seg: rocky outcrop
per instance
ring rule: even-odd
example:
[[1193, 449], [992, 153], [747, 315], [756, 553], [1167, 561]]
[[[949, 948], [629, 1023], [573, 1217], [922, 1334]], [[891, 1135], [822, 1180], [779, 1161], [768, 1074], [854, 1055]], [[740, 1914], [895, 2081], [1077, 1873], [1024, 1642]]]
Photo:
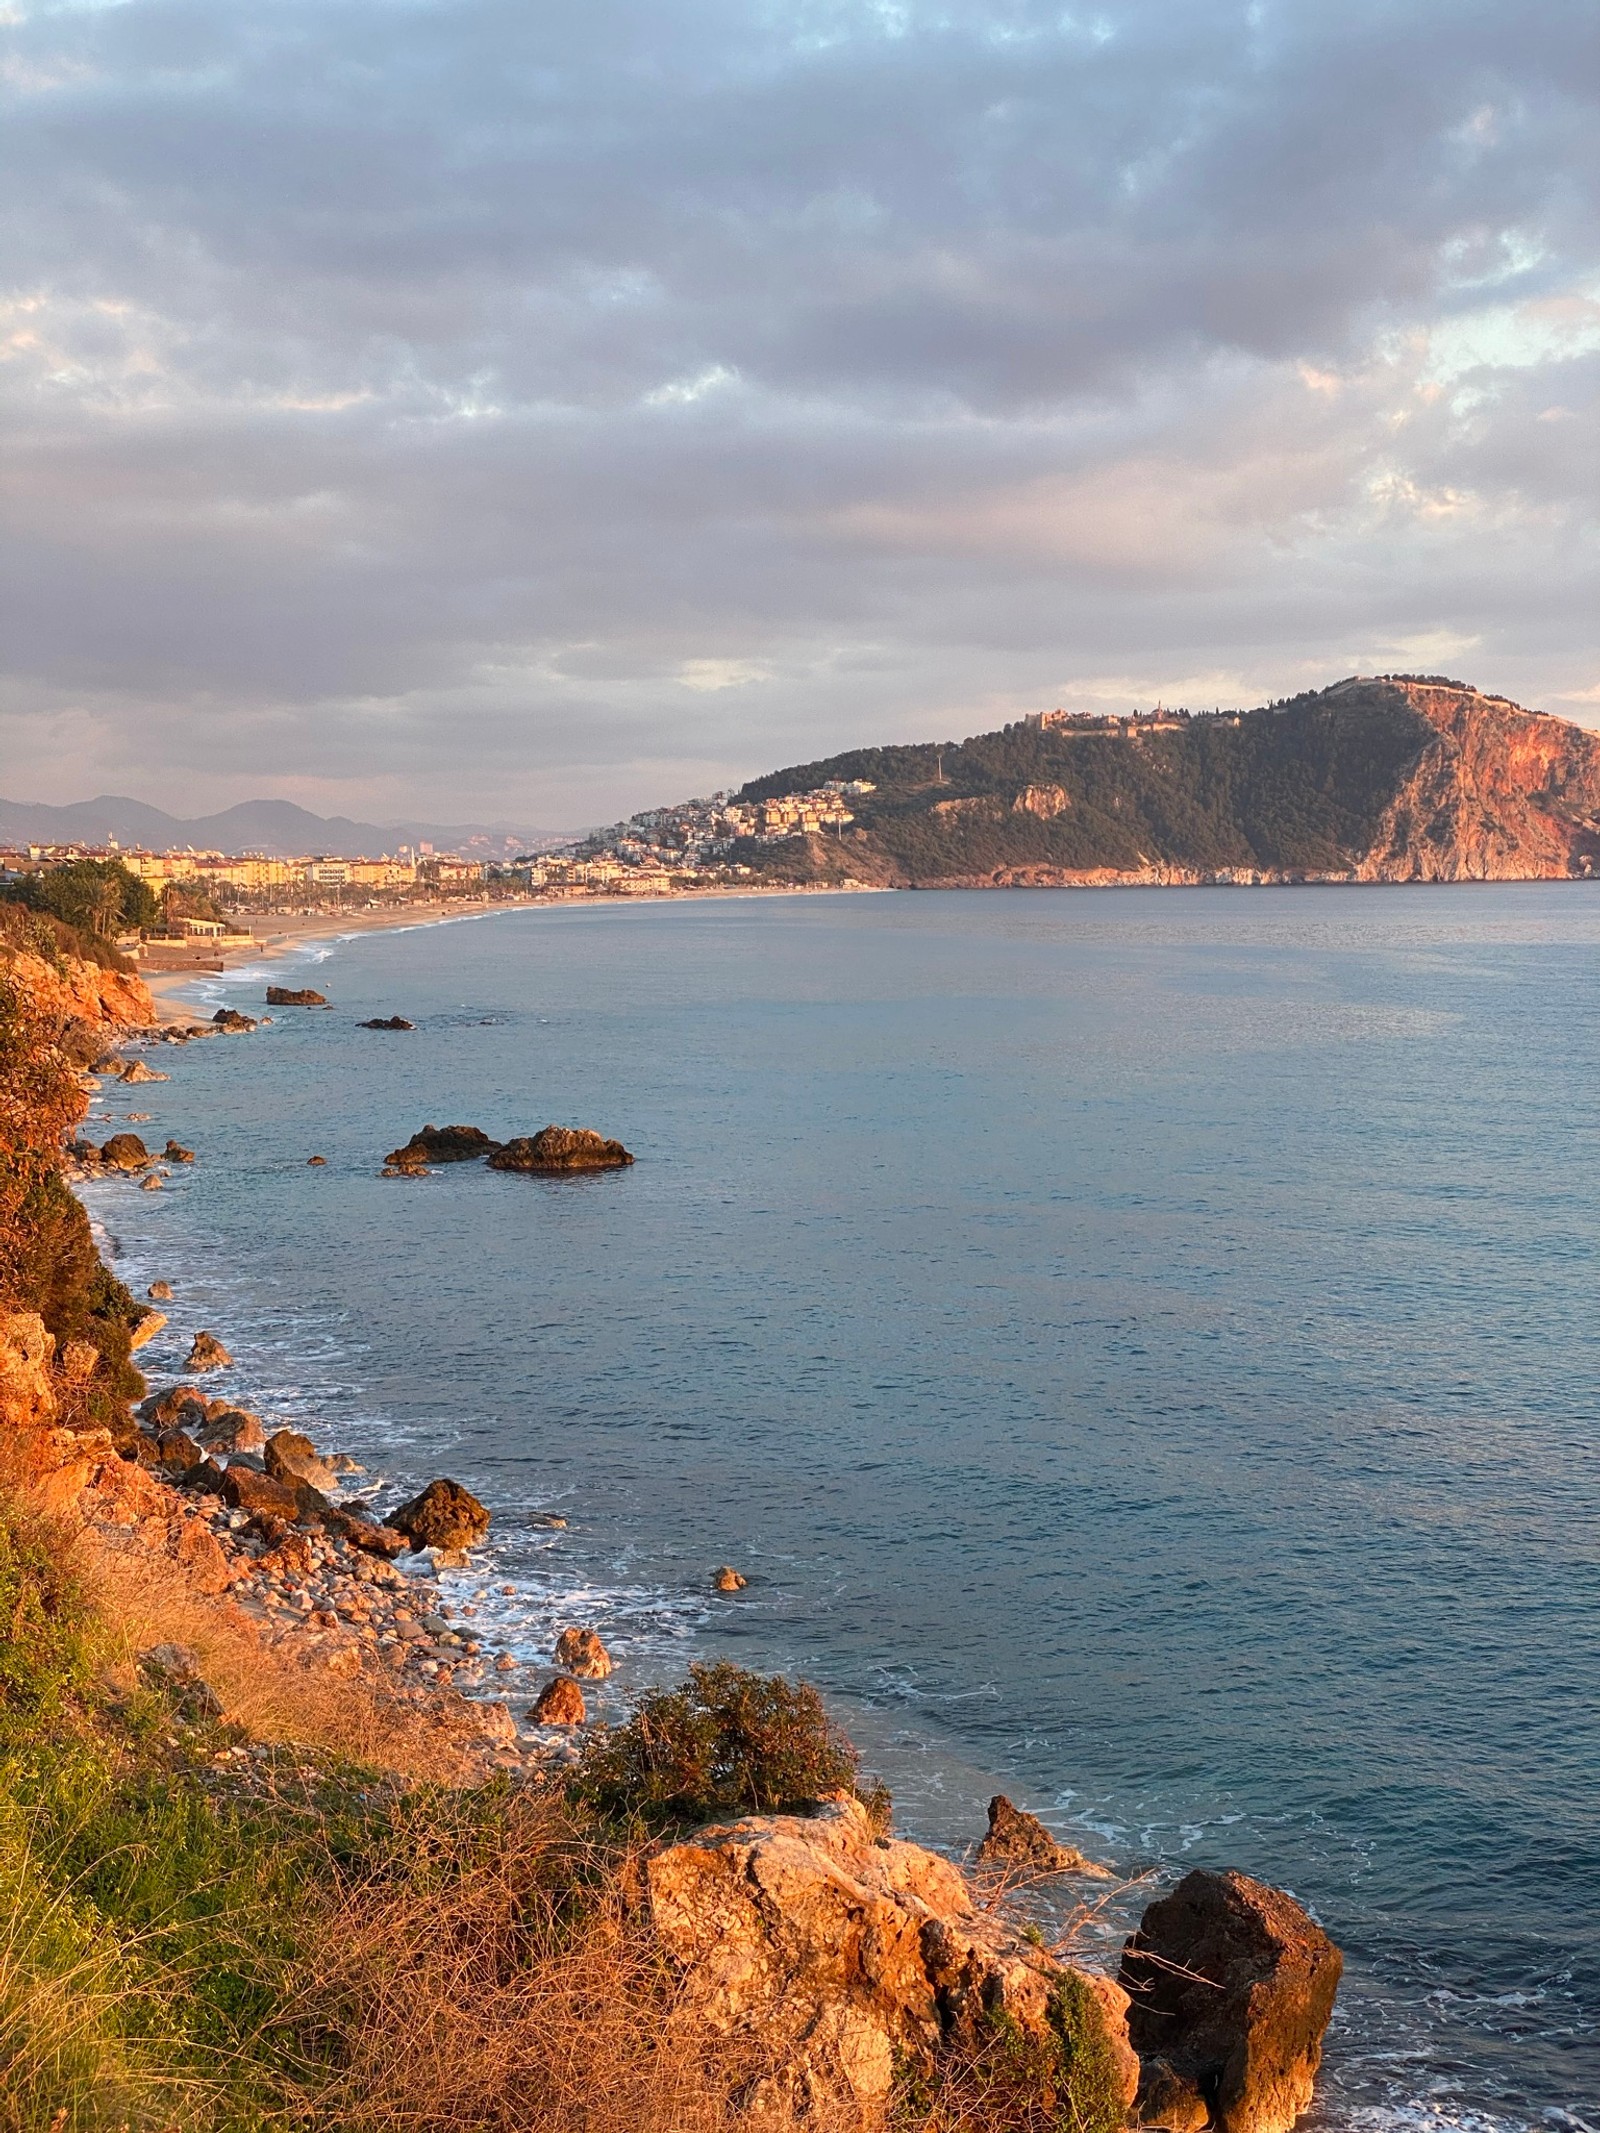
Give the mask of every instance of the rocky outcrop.
[[554, 1678], [546, 1684], [529, 1713], [529, 1720], [536, 1725], [566, 1728], [574, 1728], [585, 1724], [587, 1714], [583, 1695], [576, 1681], [563, 1676]]
[[402, 1169], [424, 1165], [460, 1162], [494, 1155], [501, 1147], [475, 1126], [453, 1125], [442, 1128], [429, 1124], [413, 1134], [407, 1143], [389, 1153], [383, 1160], [390, 1168]]
[[1061, 1845], [1035, 1816], [1016, 1808], [1004, 1795], [992, 1797], [988, 1809], [988, 1829], [975, 1854], [977, 1864], [1020, 1879], [1060, 1874], [1073, 1874], [1098, 1878], [1114, 1878], [1110, 1869], [1087, 1860], [1079, 1850]]
[[715, 1590], [728, 1593], [745, 1589], [749, 1580], [733, 1566], [724, 1564], [716, 1568], [712, 1574], [712, 1585]]
[[119, 971], [66, 956], [54, 963], [36, 954], [0, 951], [6, 975], [22, 988], [41, 1012], [58, 1018], [64, 1024], [85, 1024], [98, 1030], [100, 1045], [119, 1028], [135, 1029], [148, 1027], [157, 1021], [155, 1005], [143, 981], [133, 971]]
[[1195, 1870], [1149, 1909], [1124, 1950], [1119, 1980], [1130, 1996], [1129, 2033], [1142, 2062], [1139, 2123], [1189, 2133], [1211, 2124], [1218, 2133], [1287, 2133], [1311, 2101], [1323, 2038], [1340, 1980], [1343, 1959], [1331, 1940], [1290, 1896], [1239, 1874]]
[[1132, 2105], [1139, 2070], [1125, 2033], [1126, 1996], [1110, 1981], [1065, 1968], [974, 1904], [964, 1877], [951, 1863], [914, 1845], [882, 1838], [858, 1799], [825, 1802], [816, 1814], [755, 1817], [705, 1829], [654, 1854], [645, 1871], [655, 1935], [681, 1974], [681, 2004], [687, 2017], [715, 2034], [757, 2040], [772, 2068], [748, 2099], [752, 2120], [783, 2111], [827, 2113], [844, 2104], [875, 2124], [886, 2108], [898, 2068], [931, 2071], [950, 2047], [967, 2052], [995, 2034], [1030, 2040], [1042, 2069], [1065, 2081], [1076, 2058], [1080, 2077], [1110, 2088], [1113, 2112]]
[[249, 1033], [257, 1027], [256, 1020], [236, 1010], [230, 1009], [218, 1009], [212, 1017], [213, 1026], [218, 1030], [227, 1033]]
[[497, 1170], [533, 1173], [555, 1173], [622, 1167], [633, 1163], [635, 1158], [621, 1143], [593, 1131], [549, 1125], [533, 1136], [514, 1138], [490, 1156], [489, 1167]]
[[561, 1631], [555, 1646], [555, 1663], [566, 1672], [581, 1679], [600, 1680], [608, 1678], [614, 1669], [612, 1659], [598, 1633], [589, 1628], [570, 1626]]
[[430, 1548], [453, 1551], [472, 1547], [481, 1538], [490, 1525], [490, 1513], [468, 1490], [450, 1479], [439, 1478], [387, 1516], [387, 1524], [407, 1537], [415, 1551]]
[[110, 1136], [99, 1148], [99, 1160], [106, 1167], [126, 1171], [136, 1171], [145, 1168], [152, 1159], [150, 1153], [139, 1136], [128, 1131]]
[[189, 1373], [202, 1373], [232, 1365], [233, 1358], [219, 1339], [209, 1331], [201, 1330], [196, 1333], [183, 1367]]
[[381, 1031], [410, 1031], [416, 1027], [413, 1023], [399, 1016], [394, 1016], [387, 1018], [374, 1018], [363, 1021], [360, 1026], [367, 1029]]
[[267, 1004], [272, 1006], [325, 1007], [328, 1003], [326, 997], [316, 990], [308, 988], [296, 989], [268, 985], [265, 996]]

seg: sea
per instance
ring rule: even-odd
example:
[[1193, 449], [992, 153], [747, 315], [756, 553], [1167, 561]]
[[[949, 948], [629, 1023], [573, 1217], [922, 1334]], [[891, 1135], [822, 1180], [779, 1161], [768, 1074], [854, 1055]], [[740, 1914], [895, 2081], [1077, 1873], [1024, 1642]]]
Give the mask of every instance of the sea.
[[[519, 1661], [514, 1697], [538, 1686], [563, 1623], [597, 1627], [619, 1660], [599, 1714], [713, 1656], [813, 1680], [894, 1793], [902, 1832], [960, 1853], [1001, 1789], [1124, 1880], [1084, 1933], [1101, 1961], [1154, 1890], [1191, 1865], [1232, 1866], [1294, 1892], [1345, 1949], [1347, 1968], [1310, 2128], [1356, 2133], [1594, 2133], [1600, 2122], [1600, 1459], [1596, 1374], [1600, 1260], [1600, 884], [806, 895], [522, 908], [328, 941], [206, 981], [195, 1000], [261, 1014], [267, 979], [324, 990], [327, 1010], [278, 1009], [253, 1035], [151, 1052], [167, 1082], [107, 1089], [95, 1114], [197, 1151], [158, 1194], [106, 1182], [86, 1194], [126, 1281], [172, 1280], [171, 1324], [141, 1358], [164, 1384], [199, 1326], [218, 1332], [237, 1360], [214, 1386], [360, 1460], [380, 1503], [441, 1473], [466, 1482], [495, 1514], [485, 1563], [452, 1579]], [[637, 1153], [631, 1169], [551, 1180], [454, 1165], [421, 1180], [381, 1178], [382, 1157], [424, 1123], [477, 1125], [499, 1139], [555, 1122], [593, 1126]], [[722, 1562], [749, 1577], [736, 1596], [710, 1589]], [[398, 1013], [413, 1032], [359, 1026]]]

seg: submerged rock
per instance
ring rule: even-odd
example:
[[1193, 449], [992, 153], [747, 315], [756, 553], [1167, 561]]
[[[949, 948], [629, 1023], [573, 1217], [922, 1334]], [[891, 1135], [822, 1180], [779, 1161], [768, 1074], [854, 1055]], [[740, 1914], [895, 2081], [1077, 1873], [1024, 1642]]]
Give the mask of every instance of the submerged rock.
[[173, 1296], [173, 1288], [170, 1282], [163, 1280], [158, 1280], [148, 1285], [147, 1296], [153, 1301], [164, 1301], [171, 1300]]
[[1125, 1944], [1119, 1979], [1131, 1996], [1130, 2035], [1143, 2063], [1138, 2122], [1186, 2133], [1209, 2123], [1220, 2133], [1287, 2133], [1311, 2102], [1322, 2044], [1342, 1972], [1342, 1954], [1292, 1897], [1238, 1873], [1194, 1870], [1169, 1895], [1148, 1907], [1138, 1930]]
[[569, 1673], [582, 1679], [601, 1680], [609, 1677], [613, 1670], [613, 1662], [598, 1633], [592, 1629], [573, 1626], [563, 1630], [558, 1637], [555, 1648], [555, 1663]]
[[430, 1124], [417, 1131], [404, 1146], [390, 1152], [384, 1159], [386, 1164], [400, 1170], [429, 1163], [447, 1163], [471, 1160], [496, 1153], [501, 1146], [475, 1126], [453, 1125], [441, 1128]]
[[266, 1003], [272, 1006], [325, 1006], [329, 1003], [320, 992], [309, 988], [295, 989], [269, 985], [266, 990]]
[[410, 1031], [416, 1027], [413, 1023], [399, 1016], [386, 1018], [374, 1018], [363, 1021], [360, 1026], [367, 1029], [382, 1031]]
[[975, 1855], [978, 1864], [1014, 1870], [1024, 1876], [1072, 1873], [1102, 1878], [1114, 1878], [1110, 1869], [1087, 1860], [1078, 1850], [1061, 1845], [1035, 1816], [1016, 1808], [1003, 1794], [990, 1800], [988, 1811], [989, 1828]]
[[545, 1726], [576, 1727], [586, 1723], [587, 1713], [583, 1695], [576, 1681], [566, 1677], [557, 1677], [546, 1684], [528, 1715], [532, 1723]]
[[531, 1136], [515, 1138], [490, 1156], [489, 1167], [497, 1170], [535, 1173], [599, 1169], [631, 1165], [636, 1158], [617, 1140], [608, 1139], [589, 1129], [571, 1128], [551, 1125]]
[[233, 1358], [222, 1343], [209, 1331], [201, 1330], [195, 1334], [190, 1351], [183, 1367], [187, 1372], [198, 1373], [232, 1365]]
[[[912, 1844], [884, 1839], [859, 1800], [843, 1797], [823, 1804], [814, 1815], [765, 1815], [705, 1829], [658, 1852], [645, 1867], [650, 1914], [658, 1938], [681, 1975], [681, 2003], [688, 2018], [716, 2034], [747, 2037], [765, 2048], [773, 2070], [749, 2098], [750, 2117], [861, 2112], [877, 2122], [900, 2068], [931, 2071], [947, 2048], [968, 2057], [999, 2033], [1035, 2055], [1043, 2085], [1062, 2076], [1070, 2052], [1086, 2048], [1099, 2065], [1109, 2122], [1121, 2124], [1139, 2075], [1124, 2029], [1125, 1995], [1109, 1981], [1063, 1967], [974, 1903], [963, 1875], [949, 1861]], [[1049, 2108], [1048, 2123], [1069, 2122]]]
[[192, 1164], [196, 1159], [193, 1151], [184, 1147], [170, 1137], [163, 1152], [163, 1160], [174, 1163]]
[[490, 1523], [490, 1513], [464, 1487], [445, 1477], [432, 1481], [423, 1491], [388, 1515], [386, 1523], [406, 1536], [415, 1552], [429, 1547], [450, 1550], [468, 1548], [483, 1537]]
[[320, 1155], [314, 1155], [307, 1159], [308, 1167], [326, 1167], [326, 1158]]

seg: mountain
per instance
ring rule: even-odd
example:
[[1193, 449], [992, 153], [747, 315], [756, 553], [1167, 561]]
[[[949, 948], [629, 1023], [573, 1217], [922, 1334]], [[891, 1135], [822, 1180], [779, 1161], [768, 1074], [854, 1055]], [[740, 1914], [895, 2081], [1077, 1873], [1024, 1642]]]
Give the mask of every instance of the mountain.
[[747, 806], [845, 781], [868, 781], [874, 790], [847, 797], [853, 820], [840, 830], [740, 842], [735, 856], [768, 878], [815, 882], [847, 879], [901, 886], [1025, 886], [1127, 881], [1187, 883], [1210, 879], [1499, 880], [1585, 876], [1600, 862], [1600, 735], [1441, 677], [1387, 676], [1353, 679], [1257, 710], [1223, 716], [1164, 714], [1143, 719], [1070, 720], [1051, 714], [959, 743], [861, 749], [750, 781], [734, 798]]
[[288, 856], [311, 853], [344, 856], [374, 856], [425, 841], [441, 851], [458, 852], [479, 858], [500, 858], [526, 851], [541, 833], [505, 825], [440, 825], [414, 822], [383, 827], [339, 817], [323, 818], [281, 799], [243, 802], [215, 815], [183, 820], [130, 798], [109, 796], [58, 807], [0, 800], [0, 844], [81, 843], [101, 845], [113, 840], [124, 847], [173, 848]]

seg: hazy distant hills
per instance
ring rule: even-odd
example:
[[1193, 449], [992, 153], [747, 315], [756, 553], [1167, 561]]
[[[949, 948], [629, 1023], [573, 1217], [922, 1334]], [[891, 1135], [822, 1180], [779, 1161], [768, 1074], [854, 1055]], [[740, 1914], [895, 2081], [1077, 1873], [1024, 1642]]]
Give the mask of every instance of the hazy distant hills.
[[846, 829], [775, 841], [742, 840], [736, 856], [769, 878], [819, 882], [847, 879], [901, 886], [1010, 886], [1265, 877], [1409, 881], [1499, 880], [1585, 876], [1600, 863], [1600, 735], [1439, 677], [1361, 678], [1229, 718], [1101, 722], [1100, 729], [1028, 722], [958, 743], [857, 750], [751, 781], [736, 797], [746, 803], [809, 791], [832, 780], [871, 780], [875, 791], [849, 801], [856, 819]]
[[311, 853], [347, 856], [380, 855], [404, 844], [430, 843], [439, 851], [460, 852], [478, 858], [501, 858], [529, 849], [541, 833], [510, 825], [443, 825], [418, 822], [381, 826], [338, 817], [324, 819], [286, 800], [247, 801], [214, 815], [184, 820], [127, 797], [108, 796], [60, 807], [0, 800], [0, 844], [57, 843], [105, 843], [113, 839], [123, 847], [184, 848], [285, 857]]

